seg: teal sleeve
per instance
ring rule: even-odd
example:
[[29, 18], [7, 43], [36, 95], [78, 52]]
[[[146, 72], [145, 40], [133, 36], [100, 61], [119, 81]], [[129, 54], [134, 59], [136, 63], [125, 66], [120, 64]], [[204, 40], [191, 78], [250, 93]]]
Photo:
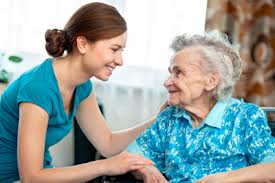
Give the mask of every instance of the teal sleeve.
[[42, 82], [35, 82], [29, 83], [20, 88], [19, 88], [17, 100], [17, 104], [19, 105], [19, 103], [24, 102], [32, 103], [40, 107], [47, 112], [50, 117], [50, 113], [51, 114], [53, 106], [53, 98], [54, 94], [53, 90], [49, 88], [41, 81]]
[[81, 101], [85, 100], [90, 94], [92, 91], [92, 84], [90, 80], [87, 80], [87, 81], [83, 83], [80, 85], [79, 84], [79, 89], [78, 96], [80, 100]]

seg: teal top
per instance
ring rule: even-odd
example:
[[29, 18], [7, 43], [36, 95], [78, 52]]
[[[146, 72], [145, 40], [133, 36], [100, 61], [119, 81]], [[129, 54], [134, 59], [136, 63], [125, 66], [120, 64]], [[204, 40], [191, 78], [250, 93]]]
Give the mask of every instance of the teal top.
[[9, 85], [7, 89], [2, 94], [0, 102], [0, 182], [11, 182], [19, 180], [17, 161], [17, 138], [19, 115], [19, 103], [24, 102], [32, 103], [42, 108], [48, 113], [49, 117], [48, 126], [46, 136], [44, 158], [44, 162], [43, 164], [44, 168], [51, 168], [52, 166], [51, 161], [53, 161], [49, 152], [49, 147], [55, 144], [68, 134], [72, 128], [72, 122], [79, 104], [91, 93], [92, 87], [91, 81], [89, 80], [77, 86], [74, 91], [70, 113], [68, 116], [64, 109], [62, 97], [58, 85], [54, 72], [51, 57], [39, 65], [21, 75], [19, 78]]
[[232, 98], [222, 101], [218, 101], [198, 128], [192, 128], [192, 119], [188, 112], [178, 107], [172, 106], [165, 109], [158, 117], [155, 123], [138, 137], [137, 140], [128, 147], [128, 151], [141, 154], [152, 160], [161, 172], [164, 172], [170, 183], [190, 183], [210, 174], [234, 170], [256, 164], [270, 162], [275, 162], [275, 137], [271, 136], [271, 131], [268, 125], [266, 115], [258, 106]]

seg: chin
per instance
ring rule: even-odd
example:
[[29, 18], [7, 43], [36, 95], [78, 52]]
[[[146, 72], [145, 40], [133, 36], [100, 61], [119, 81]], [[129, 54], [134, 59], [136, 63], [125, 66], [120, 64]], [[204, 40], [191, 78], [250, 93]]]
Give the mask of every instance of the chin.
[[108, 81], [109, 79], [109, 77], [107, 76], [96, 76], [97, 79], [104, 81]]
[[175, 100], [171, 99], [168, 99], [168, 103], [170, 106], [174, 106], [179, 104], [179, 102]]

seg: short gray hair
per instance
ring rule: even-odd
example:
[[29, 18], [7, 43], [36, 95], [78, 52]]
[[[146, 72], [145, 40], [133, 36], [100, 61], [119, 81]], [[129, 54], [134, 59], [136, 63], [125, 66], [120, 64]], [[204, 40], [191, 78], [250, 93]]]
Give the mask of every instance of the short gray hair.
[[199, 48], [201, 56], [203, 62], [201, 63], [203, 68], [206, 72], [217, 72], [220, 77], [220, 81], [217, 86], [212, 92], [212, 95], [217, 99], [225, 99], [231, 96], [232, 94], [235, 82], [240, 78], [242, 71], [242, 60], [239, 54], [238, 47], [237, 45], [233, 45], [229, 42], [228, 37], [224, 34], [216, 30], [215, 30], [208, 33], [191, 35], [189, 34], [184, 34], [176, 37], [173, 41], [170, 47], [176, 52], [180, 51], [186, 48], [195, 47]]

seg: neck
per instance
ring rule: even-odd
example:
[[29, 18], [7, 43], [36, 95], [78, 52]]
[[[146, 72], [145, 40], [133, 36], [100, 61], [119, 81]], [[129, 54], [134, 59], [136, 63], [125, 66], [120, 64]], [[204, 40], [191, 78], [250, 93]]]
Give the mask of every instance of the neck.
[[81, 64], [81, 57], [79, 56], [66, 56], [64, 57], [56, 58], [53, 63], [53, 66], [55, 74], [59, 84], [60, 84], [63, 89], [68, 90], [74, 90], [75, 87], [80, 84], [84, 82], [90, 78], [82, 69]]
[[192, 124], [194, 128], [198, 127], [206, 117], [209, 113], [213, 107], [216, 103], [216, 99], [211, 98], [207, 97], [203, 98], [194, 102], [191, 104], [180, 106], [181, 107], [185, 109], [190, 115], [193, 120], [193, 122]]

